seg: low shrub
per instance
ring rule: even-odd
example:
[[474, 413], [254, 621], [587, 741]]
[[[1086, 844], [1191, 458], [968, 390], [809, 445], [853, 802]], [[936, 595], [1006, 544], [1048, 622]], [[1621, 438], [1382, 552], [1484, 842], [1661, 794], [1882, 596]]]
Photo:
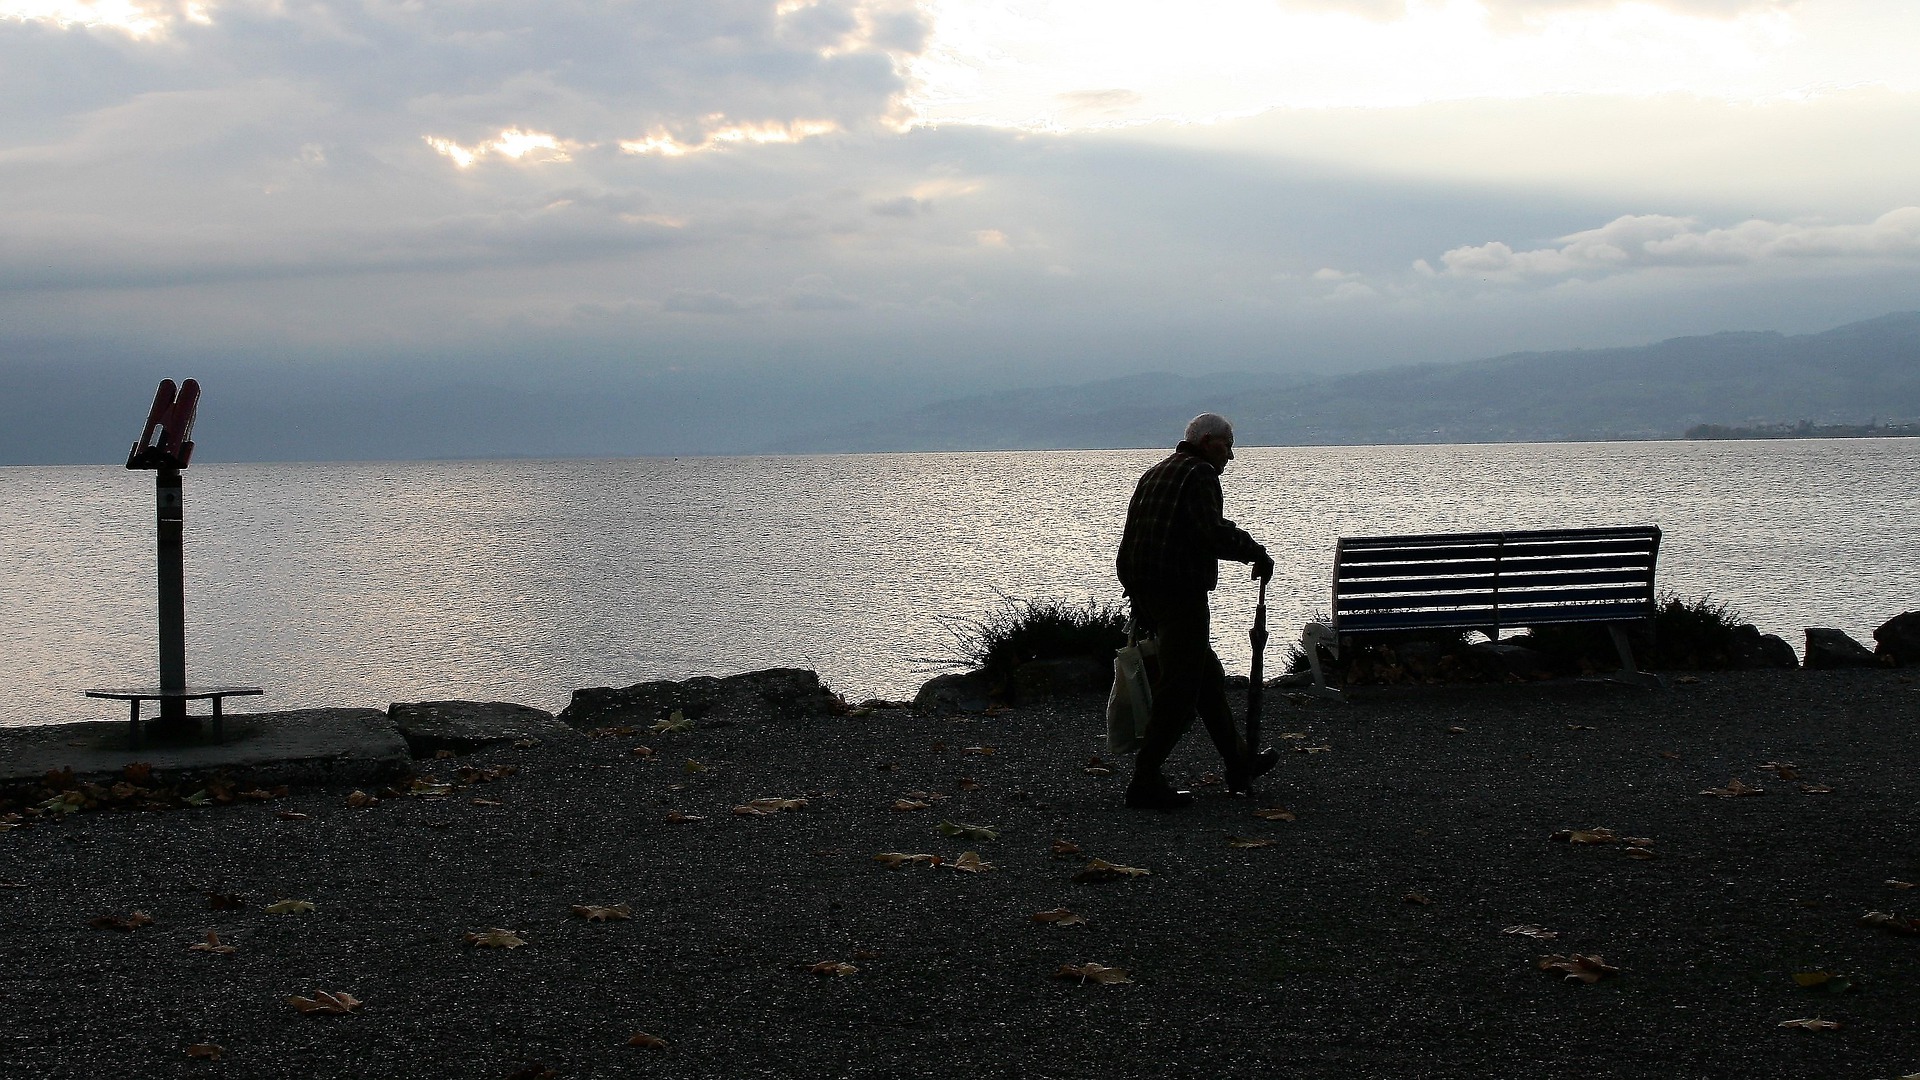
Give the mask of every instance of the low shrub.
[[[1740, 612], [1708, 596], [1689, 601], [1668, 589], [1658, 595], [1651, 636], [1643, 626], [1628, 630], [1628, 640], [1639, 666], [1647, 670], [1721, 670], [1752, 666], [1759, 635]], [[1541, 652], [1553, 669], [1565, 672], [1598, 672], [1618, 668], [1618, 654], [1604, 625], [1570, 624], [1538, 627], [1511, 642]]]
[[1020, 664], [1030, 660], [1087, 657], [1109, 665], [1116, 651], [1125, 645], [1126, 608], [1090, 598], [1079, 604], [1054, 599], [1024, 600], [1003, 597], [998, 607], [984, 618], [957, 624], [952, 628], [958, 643], [959, 659], [972, 668], [994, 676], [1006, 677]]

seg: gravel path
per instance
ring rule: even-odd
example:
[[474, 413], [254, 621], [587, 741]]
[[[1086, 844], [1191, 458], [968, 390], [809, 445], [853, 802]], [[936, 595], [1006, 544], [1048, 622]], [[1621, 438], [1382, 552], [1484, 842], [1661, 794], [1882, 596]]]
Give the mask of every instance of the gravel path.
[[[1335, 706], [1269, 701], [1269, 730], [1290, 753], [1252, 801], [1202, 785], [1197, 806], [1171, 815], [1120, 808], [1124, 767], [1096, 776], [1101, 703], [1086, 699], [957, 720], [888, 710], [857, 718], [708, 722], [687, 733], [598, 738], [420, 764], [425, 775], [513, 763], [518, 772], [438, 796], [401, 796], [353, 809], [343, 789], [305, 789], [269, 802], [165, 813], [88, 813], [0, 832], [0, 1074], [9, 1077], [837, 1077], [841, 1076], [1228, 1077], [1280, 1071], [1299, 1076], [1891, 1077], [1920, 1072], [1920, 939], [1860, 924], [1868, 910], [1920, 915], [1920, 894], [1887, 883], [1920, 880], [1920, 684], [1910, 672], [1876, 671], [1706, 674], [1660, 693], [1596, 683], [1373, 690]], [[1598, 954], [1621, 971], [1588, 986], [1534, 966], [1545, 953]], [[986, 873], [876, 863], [879, 852], [956, 856], [968, 849], [993, 865]], [[302, 1016], [285, 999], [342, 990], [365, 1002], [355, 1016]], [[1573, 844], [1550, 834], [1596, 826], [1652, 841], [1653, 859], [1629, 858], [1625, 842]], [[1133, 982], [1109, 986], [1054, 978], [1063, 964], [1125, 968]], [[1172, 763], [1194, 785], [1215, 763], [1197, 731]], [[1094, 856], [1152, 872], [1098, 884], [1072, 880]], [[742, 817], [731, 808], [754, 798], [806, 799], [806, 809]], [[498, 927], [518, 932], [521, 949], [470, 947], [463, 935]], [[628, 903], [631, 920], [588, 922], [571, 905]], [[1845, 977], [1852, 993], [1800, 988], [1796, 972]], [[125, 933], [88, 922], [137, 910], [156, 921]], [[943, 836], [941, 821], [994, 826], [994, 840]], [[1086, 925], [1037, 926], [1029, 916], [1064, 906]], [[1738, 779], [1764, 795], [1723, 798], [1700, 794]], [[921, 811], [891, 809], [912, 791], [945, 795]], [[236, 953], [189, 951], [213, 929]], [[311, 901], [311, 914], [267, 914], [280, 899]], [[1502, 931], [1526, 923], [1558, 932], [1550, 942]], [[1836, 1030], [1781, 1029], [1783, 1020], [1837, 1020]], [[851, 963], [852, 975], [811, 974], [821, 961]], [[194, 1043], [224, 1048], [218, 1062], [188, 1057]], [[1296, 821], [1261, 820], [1254, 809], [1285, 806]], [[209, 893], [243, 897], [240, 908], [211, 909]], [[627, 1045], [639, 1031], [665, 1039], [664, 1049]]]

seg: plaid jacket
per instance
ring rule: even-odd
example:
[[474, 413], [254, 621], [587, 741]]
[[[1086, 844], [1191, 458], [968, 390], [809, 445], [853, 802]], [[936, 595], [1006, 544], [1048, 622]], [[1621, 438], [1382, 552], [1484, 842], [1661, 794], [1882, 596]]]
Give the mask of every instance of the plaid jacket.
[[1223, 496], [1217, 473], [1192, 444], [1182, 441], [1174, 453], [1148, 470], [1140, 479], [1131, 500], [1117, 560], [1117, 573], [1126, 593], [1187, 589], [1212, 590], [1217, 584], [1219, 559], [1253, 563], [1266, 556], [1265, 549], [1223, 515]]

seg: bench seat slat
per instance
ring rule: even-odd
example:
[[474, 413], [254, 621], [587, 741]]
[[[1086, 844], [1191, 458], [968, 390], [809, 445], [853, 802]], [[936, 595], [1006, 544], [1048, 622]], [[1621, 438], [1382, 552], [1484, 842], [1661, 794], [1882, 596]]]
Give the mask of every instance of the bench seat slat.
[[1651, 558], [1622, 559], [1599, 556], [1580, 556], [1545, 560], [1502, 560], [1481, 559], [1457, 562], [1434, 561], [1372, 564], [1361, 566], [1340, 566], [1336, 572], [1336, 581], [1342, 583], [1382, 578], [1430, 577], [1445, 574], [1488, 574], [1498, 570], [1502, 575], [1587, 569], [1600, 570], [1637, 569], [1651, 576], [1654, 564]]
[[1565, 623], [1638, 621], [1650, 617], [1645, 605], [1592, 604], [1528, 609], [1501, 609], [1498, 616], [1489, 608], [1346, 614], [1340, 617], [1339, 634], [1348, 635], [1411, 629], [1457, 628], [1468, 629], [1504, 629]]
[[1479, 592], [1420, 595], [1393, 595], [1369, 597], [1340, 597], [1337, 612], [1484, 606], [1490, 609], [1517, 609], [1527, 605], [1568, 605], [1599, 602], [1637, 603], [1651, 611], [1652, 598], [1644, 588], [1637, 586], [1594, 587], [1594, 588], [1483, 591]]
[[1560, 542], [1600, 542], [1625, 539], [1638, 540], [1658, 539], [1659, 529], [1651, 526], [1634, 526], [1549, 530], [1515, 530], [1500, 532], [1451, 533], [1348, 537], [1339, 539], [1340, 548], [1347, 550], [1416, 546], [1466, 546], [1507, 542], [1555, 543]]
[[1498, 583], [1503, 590], [1530, 587], [1617, 584], [1652, 585], [1652, 572], [1644, 567], [1615, 570], [1576, 571], [1561, 573], [1506, 573], [1498, 576], [1487, 574], [1458, 577], [1396, 579], [1370, 579], [1342, 582], [1341, 597], [1366, 595], [1492, 591]]

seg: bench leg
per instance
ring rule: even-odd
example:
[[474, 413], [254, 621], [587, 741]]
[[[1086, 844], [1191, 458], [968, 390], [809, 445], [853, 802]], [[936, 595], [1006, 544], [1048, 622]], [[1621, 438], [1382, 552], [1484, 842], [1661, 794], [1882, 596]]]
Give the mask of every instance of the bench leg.
[[130, 732], [129, 745], [130, 749], [138, 749], [140, 745], [140, 702], [138, 698], [133, 698], [129, 700], [130, 712]]
[[1313, 679], [1312, 686], [1304, 688], [1302, 692], [1314, 697], [1332, 700], [1343, 700], [1341, 691], [1328, 685], [1320, 658], [1320, 647], [1324, 645], [1337, 657], [1338, 653], [1338, 637], [1325, 624], [1313, 623], [1304, 626], [1301, 638], [1301, 648], [1307, 660]]
[[211, 720], [214, 738], [216, 742], [220, 741], [223, 733], [222, 700], [220, 696], [216, 695], [211, 698], [212, 708]]
[[1639, 671], [1632, 655], [1630, 645], [1623, 627], [1617, 624], [1608, 624], [1608, 629], [1621, 663], [1621, 670], [1608, 678], [1613, 681], [1653, 688], [1665, 688], [1665, 681], [1657, 674]]

